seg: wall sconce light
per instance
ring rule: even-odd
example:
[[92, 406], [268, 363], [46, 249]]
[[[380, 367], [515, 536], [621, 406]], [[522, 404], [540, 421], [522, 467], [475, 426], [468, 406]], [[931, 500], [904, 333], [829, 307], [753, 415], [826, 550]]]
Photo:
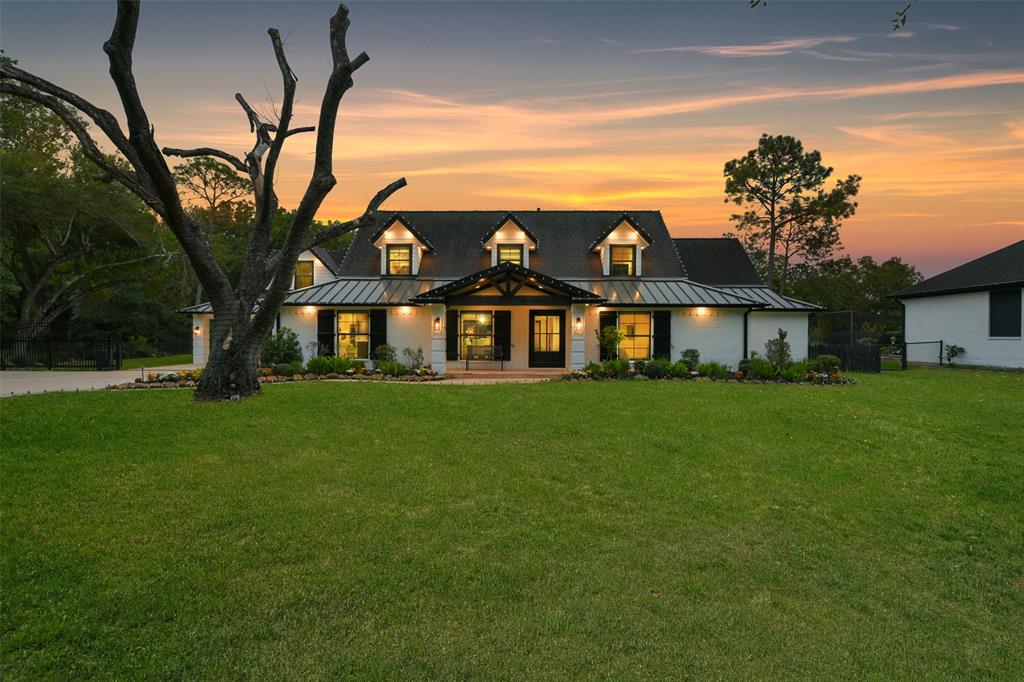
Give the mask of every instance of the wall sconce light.
[[583, 329], [583, 320], [581, 316], [575, 316], [574, 327], [576, 333], [581, 333]]
[[193, 327], [193, 335], [197, 337], [201, 336], [202, 331], [200, 326], [197, 325]]
[[314, 306], [305, 306], [303, 309], [303, 314], [311, 316], [315, 314], [316, 310]]
[[704, 317], [708, 315], [708, 309], [705, 307], [700, 307], [696, 308], [696, 315], [700, 317]]
[[433, 320], [433, 331], [439, 333], [442, 328], [442, 318], [439, 316], [435, 316]]

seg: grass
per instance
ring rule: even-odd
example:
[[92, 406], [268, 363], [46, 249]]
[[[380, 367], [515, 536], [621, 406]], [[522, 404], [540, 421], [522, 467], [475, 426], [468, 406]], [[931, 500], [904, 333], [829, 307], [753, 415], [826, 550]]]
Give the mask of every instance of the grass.
[[197, 406], [184, 391], [105, 392], [2, 400], [2, 668], [2, 678], [482, 678], [890, 678], [1015, 677], [1024, 667], [1024, 375], [971, 371], [915, 370], [864, 377], [856, 387], [824, 387], [655, 382], [467, 386], [322, 383], [269, 386], [258, 400]]
[[136, 358], [128, 358], [123, 360], [122, 368], [125, 369], [153, 368], [176, 365], [188, 364], [192, 363], [192, 353], [184, 354], [156, 357]]

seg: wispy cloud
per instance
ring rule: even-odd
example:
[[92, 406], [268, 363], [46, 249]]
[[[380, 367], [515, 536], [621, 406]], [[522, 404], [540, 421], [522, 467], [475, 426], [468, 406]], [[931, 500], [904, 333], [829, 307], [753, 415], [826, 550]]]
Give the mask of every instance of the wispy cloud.
[[597, 36], [597, 40], [604, 43], [618, 47], [624, 48], [628, 46], [620, 41], [613, 39], [601, 36]]
[[781, 39], [762, 43], [717, 45], [707, 46], [694, 46], [690, 45], [634, 50], [634, 53], [670, 53], [674, 52], [689, 53], [698, 53], [717, 56], [732, 57], [765, 57], [786, 55], [798, 50], [808, 50], [826, 44], [838, 44], [855, 42], [858, 38], [854, 36], [822, 36], [814, 37]]
[[922, 25], [923, 27], [931, 30], [950, 31], [958, 31], [962, 27], [954, 25], [937, 23], [923, 23]]

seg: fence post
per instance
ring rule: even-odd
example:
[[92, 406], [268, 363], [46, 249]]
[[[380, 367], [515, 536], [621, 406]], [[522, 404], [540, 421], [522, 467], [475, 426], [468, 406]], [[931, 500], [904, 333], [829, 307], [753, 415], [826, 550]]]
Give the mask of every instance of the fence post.
[[53, 343], [51, 334], [47, 333], [46, 337], [47, 341], [47, 369], [52, 371], [53, 367], [53, 350], [52, 345]]
[[943, 362], [944, 341], [940, 339], [939, 344], [939, 366], [942, 366]]
[[908, 361], [907, 357], [908, 347], [905, 341], [902, 343], [902, 347], [901, 366], [903, 371], [906, 371], [908, 367]]

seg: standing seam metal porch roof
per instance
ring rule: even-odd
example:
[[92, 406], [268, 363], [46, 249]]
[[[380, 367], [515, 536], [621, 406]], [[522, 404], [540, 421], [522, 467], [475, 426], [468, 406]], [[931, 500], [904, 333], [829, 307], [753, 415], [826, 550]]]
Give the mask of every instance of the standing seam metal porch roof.
[[822, 307], [805, 301], [784, 296], [774, 291], [766, 285], [754, 286], [726, 286], [716, 285], [716, 289], [746, 298], [767, 305], [766, 310], [804, 312], [808, 312], [822, 309]]
[[574, 280], [568, 279], [563, 281], [586, 290], [593, 291], [596, 295], [606, 300], [603, 305], [611, 307], [626, 306], [638, 306], [655, 307], [659, 306], [678, 307], [700, 306], [705, 307], [764, 307], [765, 303], [713, 287], [706, 286], [686, 279], [634, 278], [622, 279], [607, 278], [603, 279]]

